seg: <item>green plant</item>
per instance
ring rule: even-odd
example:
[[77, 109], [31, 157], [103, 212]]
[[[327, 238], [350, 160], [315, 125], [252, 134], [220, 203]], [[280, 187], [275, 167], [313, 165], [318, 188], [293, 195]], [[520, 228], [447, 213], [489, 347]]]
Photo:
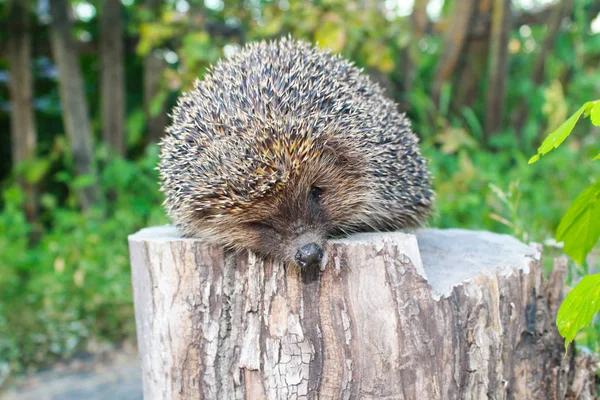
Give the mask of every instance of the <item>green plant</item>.
[[[26, 240], [32, 228], [27, 222], [21, 206], [25, 196], [15, 183], [4, 190], [0, 215], [0, 331], [0, 364], [7, 361], [13, 371], [19, 371], [26, 367], [44, 365], [86, 349], [89, 340], [118, 342], [133, 337], [135, 332], [132, 302], [127, 235], [147, 226], [167, 223], [162, 208], [155, 167], [158, 157], [157, 146], [149, 146], [144, 155], [135, 162], [117, 158], [105, 160], [99, 179], [106, 197], [110, 193], [111, 201], [102, 203], [86, 213], [71, 205], [68, 197], [63, 199], [50, 192], [41, 193], [43, 226], [38, 241], [32, 245]], [[70, 192], [75, 190], [69, 186], [80, 184], [65, 169], [48, 175], [45, 180], [65, 182]]]
[[[581, 265], [585, 265], [586, 258], [600, 238], [600, 181], [596, 181], [580, 194], [565, 213], [558, 227], [555, 240], [564, 242], [564, 252]], [[559, 309], [556, 322], [560, 333], [565, 339], [566, 348], [573, 341], [577, 333], [584, 327], [590, 324], [595, 314], [600, 311], [600, 274], [592, 274], [584, 277], [567, 296]], [[589, 117], [593, 125], [600, 126], [600, 100], [585, 102], [573, 115], [546, 138], [538, 149], [538, 153], [529, 160], [530, 164], [539, 160], [541, 156], [560, 146], [571, 133], [581, 117]], [[600, 160], [600, 153], [593, 159]]]

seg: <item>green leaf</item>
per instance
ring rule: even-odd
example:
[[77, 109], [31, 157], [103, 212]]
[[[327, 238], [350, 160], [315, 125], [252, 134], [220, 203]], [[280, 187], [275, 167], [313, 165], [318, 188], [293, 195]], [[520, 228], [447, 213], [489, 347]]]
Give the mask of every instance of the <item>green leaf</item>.
[[541, 155], [539, 153], [535, 155], [529, 159], [528, 164], [532, 164], [536, 162], [540, 159]]
[[341, 52], [344, 48], [347, 39], [347, 35], [343, 25], [338, 19], [327, 14], [322, 18], [325, 22], [321, 24], [315, 33], [315, 40], [321, 48], [326, 48], [330, 49], [335, 53]]
[[590, 118], [592, 122], [592, 124], [596, 126], [600, 126], [600, 100], [596, 101], [591, 109], [590, 114]]
[[580, 194], [569, 208], [563, 217], [557, 229], [556, 237], [557, 241], [564, 241], [564, 252], [579, 264], [583, 264], [587, 255], [594, 246], [600, 237], [600, 181], [598, 181]]
[[592, 159], [593, 160], [600, 160], [600, 152], [597, 156]]
[[559, 332], [565, 340], [565, 349], [568, 348], [569, 343], [573, 341], [578, 331], [589, 324], [594, 316], [600, 309], [600, 274], [585, 276], [565, 298], [558, 311], [556, 322]]
[[77, 189], [81, 189], [92, 186], [95, 182], [95, 177], [92, 175], [78, 175], [72, 182], [72, 184], [73, 188]]
[[40, 159], [33, 160], [27, 167], [25, 172], [25, 176], [28, 183], [34, 184], [40, 182], [49, 169], [51, 163], [49, 159], [43, 158], [38, 158]]
[[169, 93], [165, 90], [162, 90], [158, 93], [157, 93], [151, 101], [149, 108], [150, 116], [154, 117], [158, 115], [163, 111], [165, 103]]
[[144, 111], [142, 107], [137, 107], [134, 111], [130, 112], [127, 118], [126, 123], [127, 143], [128, 147], [132, 147], [142, 142], [144, 134], [144, 129], [146, 122], [146, 116]]
[[139, 55], [143, 56], [149, 53], [154, 48], [159, 47], [163, 42], [177, 34], [177, 29], [173, 26], [167, 24], [155, 23], [149, 23], [145, 22], [140, 24], [139, 33], [140, 31], [140, 39], [136, 51]]
[[[586, 103], [577, 111], [566, 121], [557, 128], [556, 130], [549, 134], [538, 149], [538, 155], [545, 155], [553, 149], [558, 147], [568, 136], [572, 131], [575, 125], [583, 113], [586, 109], [591, 103]], [[538, 160], [532, 161], [534, 162]]]

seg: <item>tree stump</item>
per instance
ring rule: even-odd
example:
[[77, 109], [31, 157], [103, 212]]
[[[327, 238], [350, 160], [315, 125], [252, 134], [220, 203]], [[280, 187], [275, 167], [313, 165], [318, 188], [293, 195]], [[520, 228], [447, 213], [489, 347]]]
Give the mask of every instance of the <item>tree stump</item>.
[[479, 231], [426, 229], [414, 235], [397, 232], [360, 234], [327, 243], [328, 258], [324, 270], [307, 270], [259, 258], [250, 252], [234, 253], [196, 239], [181, 238], [173, 227], [147, 228], [129, 237], [138, 340], [145, 399], [526, 399], [595, 399], [595, 367], [593, 358], [566, 350], [553, 322], [562, 294], [564, 268], [558, 268], [548, 281], [543, 278], [540, 263], [540, 250], [508, 236]]

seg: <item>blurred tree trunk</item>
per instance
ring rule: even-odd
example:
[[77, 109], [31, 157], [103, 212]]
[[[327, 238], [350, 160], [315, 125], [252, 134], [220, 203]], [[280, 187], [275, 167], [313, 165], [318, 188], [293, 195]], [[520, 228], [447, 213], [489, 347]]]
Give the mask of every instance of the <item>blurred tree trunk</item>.
[[59, 74], [59, 92], [62, 108], [64, 126], [70, 142], [76, 173], [80, 175], [90, 175], [94, 177], [94, 182], [77, 193], [79, 202], [83, 210], [87, 210], [97, 199], [98, 190], [95, 174], [93, 151], [93, 136], [88, 112], [88, 108], [80, 65], [73, 38], [71, 34], [71, 22], [69, 16], [69, 7], [68, 0], [51, 0], [50, 5], [50, 12], [52, 20], [50, 26], [52, 52]]
[[[34, 93], [33, 86], [32, 61], [32, 49], [29, 13], [23, 1], [13, 0], [8, 2], [8, 22], [9, 26], [7, 44], [10, 73], [11, 134], [13, 167], [19, 164], [33, 160], [36, 155], [36, 147], [37, 137], [33, 104]], [[36, 200], [36, 189], [34, 184], [28, 183], [24, 176], [19, 176], [19, 183], [25, 194], [25, 201], [24, 208], [28, 221], [32, 222], [37, 219], [38, 211]]]
[[422, 38], [427, 30], [429, 23], [429, 19], [427, 13], [427, 6], [430, 0], [415, 0], [414, 3], [413, 10], [411, 14], [411, 22], [412, 28], [416, 38]]
[[452, 76], [464, 46], [466, 37], [470, 27], [471, 18], [475, 8], [476, 0], [456, 0], [453, 5], [452, 15], [448, 19], [448, 25], [442, 46], [443, 50], [439, 61], [433, 83], [432, 94], [434, 100], [436, 104], [438, 103], [443, 85]]
[[[555, 5], [550, 15], [550, 19], [547, 23], [547, 34], [537, 55], [532, 72], [532, 79], [534, 86], [539, 86], [542, 82], [544, 78], [544, 72], [545, 62], [550, 51], [554, 45], [557, 36], [560, 30], [563, 19], [572, 12], [573, 8], [574, 0], [562, 0]], [[529, 107], [525, 98], [515, 120], [515, 128], [519, 135], [522, 136], [524, 126], [529, 114]]]
[[[163, 105], [157, 110], [151, 110], [151, 106], [153, 101], [160, 92], [163, 73], [166, 66], [165, 60], [151, 50], [145, 57], [143, 66], [144, 72], [144, 106], [147, 120], [148, 142], [158, 142], [163, 135], [167, 121], [167, 116]], [[155, 14], [159, 14], [162, 1], [158, 0], [146, 0], [147, 7]]]
[[503, 121], [505, 106], [505, 88], [507, 80], [508, 64], [508, 42], [510, 34], [511, 24], [511, 13], [510, 0], [494, 0], [492, 16], [488, 72], [487, 95], [485, 121], [485, 131], [488, 136], [497, 132], [501, 129]]
[[117, 155], [122, 157], [126, 154], [124, 125], [126, 104], [125, 101], [125, 77], [123, 59], [123, 36], [122, 7], [120, 0], [103, 0], [101, 9], [100, 24], [101, 87], [102, 130], [104, 143]]
[[415, 0], [412, 13], [410, 17], [411, 29], [411, 40], [403, 55], [404, 80], [403, 89], [403, 93], [411, 93], [413, 88], [413, 84], [416, 77], [416, 72], [419, 59], [419, 42], [424, 37], [429, 25], [429, 19], [426, 10], [429, 0]]
[[473, 9], [464, 45], [455, 68], [457, 77], [454, 85], [453, 108], [459, 110], [464, 107], [475, 107], [477, 101], [482, 95], [482, 87], [481, 82], [485, 80], [486, 68], [489, 52], [489, 46], [490, 28], [492, 16], [492, 0], [476, 0]]

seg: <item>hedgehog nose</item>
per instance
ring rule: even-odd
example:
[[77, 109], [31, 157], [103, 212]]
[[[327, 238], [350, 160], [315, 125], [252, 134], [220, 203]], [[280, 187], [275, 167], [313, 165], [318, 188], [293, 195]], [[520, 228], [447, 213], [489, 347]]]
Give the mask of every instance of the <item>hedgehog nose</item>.
[[305, 245], [298, 250], [295, 257], [296, 260], [301, 267], [305, 267], [313, 265], [318, 263], [322, 260], [323, 256], [323, 250], [320, 246], [315, 243], [310, 243]]

